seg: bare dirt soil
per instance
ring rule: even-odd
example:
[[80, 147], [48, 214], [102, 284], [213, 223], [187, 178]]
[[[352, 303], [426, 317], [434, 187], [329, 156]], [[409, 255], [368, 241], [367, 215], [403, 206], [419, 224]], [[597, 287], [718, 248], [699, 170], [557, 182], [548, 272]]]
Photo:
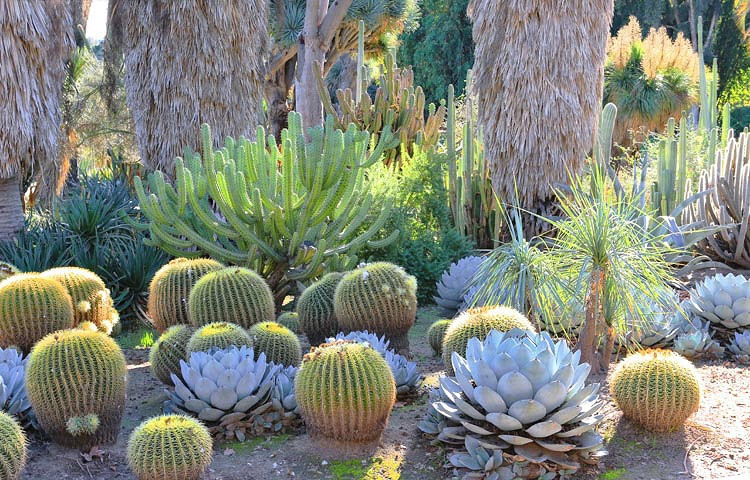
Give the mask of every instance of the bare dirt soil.
[[[302, 431], [268, 437], [251, 439], [244, 443], [216, 444], [213, 464], [205, 476], [204, 480], [265, 480], [285, 478], [351, 480], [419, 480], [453, 478], [454, 470], [444, 467], [446, 450], [430, 445], [416, 427], [424, 414], [427, 392], [443, 371], [439, 357], [434, 357], [425, 340], [426, 329], [438, 317], [435, 308], [420, 309], [417, 323], [410, 334], [412, 356], [426, 376], [426, 381], [417, 398], [396, 404], [388, 427], [380, 443], [352, 458], [334, 450], [317, 445]], [[574, 477], [587, 480], [750, 479], [750, 369], [719, 362], [699, 364], [698, 369], [705, 389], [700, 411], [690, 419], [684, 428], [670, 434], [656, 435], [645, 431], [625, 420], [610, 401], [607, 406], [607, 415], [601, 430], [606, 439], [609, 454], [600, 465], [579, 473]], [[134, 479], [127, 466], [125, 452], [128, 435], [141, 421], [161, 413], [164, 387], [150, 374], [146, 350], [126, 350], [129, 367], [128, 405], [117, 444], [102, 446], [100, 451], [84, 452], [63, 448], [32, 435], [29, 460], [22, 479]], [[607, 387], [603, 385], [602, 391], [605, 399]], [[593, 380], [606, 382], [606, 377]]]

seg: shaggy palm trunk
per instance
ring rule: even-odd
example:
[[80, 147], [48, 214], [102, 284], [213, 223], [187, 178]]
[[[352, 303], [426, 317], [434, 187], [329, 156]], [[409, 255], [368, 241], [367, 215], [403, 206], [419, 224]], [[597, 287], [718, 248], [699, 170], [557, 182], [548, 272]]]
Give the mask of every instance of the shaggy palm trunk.
[[19, 187], [19, 181], [17, 177], [0, 178], [0, 241], [5, 241], [15, 236], [23, 227], [23, 214], [22, 199]]
[[598, 328], [601, 321], [602, 303], [602, 293], [605, 281], [605, 274], [604, 270], [597, 268], [592, 272], [591, 281], [587, 295], [585, 305], [585, 320], [576, 348], [581, 351], [581, 361], [590, 364], [593, 373], [599, 373], [601, 366], [601, 357], [597, 351], [598, 337], [599, 339]]
[[473, 24], [473, 36], [475, 44], [474, 84], [479, 103], [479, 124], [483, 131], [484, 145], [495, 191], [502, 201], [513, 203], [515, 199], [527, 213], [524, 218], [525, 234], [529, 237], [539, 232], [544, 226], [533, 213], [553, 214], [553, 185], [568, 183], [569, 175], [580, 171], [592, 146], [601, 102], [606, 46], [613, 14], [613, 0], [568, 0], [564, 2], [553, 0], [471, 0], [468, 12]]
[[123, 8], [120, 7], [120, 0], [109, 0], [107, 18], [107, 31], [103, 47], [103, 75], [102, 96], [110, 118], [114, 118], [119, 112], [119, 106], [116, 100], [116, 93], [122, 73], [123, 59], [122, 44], [123, 38]]

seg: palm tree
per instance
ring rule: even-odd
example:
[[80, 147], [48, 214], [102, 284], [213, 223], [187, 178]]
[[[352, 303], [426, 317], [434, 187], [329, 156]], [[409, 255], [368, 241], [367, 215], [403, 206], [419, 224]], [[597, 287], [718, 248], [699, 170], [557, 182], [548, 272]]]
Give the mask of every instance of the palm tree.
[[[549, 214], [554, 201], [552, 186], [566, 183], [570, 174], [579, 172], [592, 145], [598, 116], [601, 109], [602, 85], [607, 41], [613, 14], [613, 0], [568, 0], [564, 2], [549, 0], [472, 0], [467, 11], [472, 22], [475, 51], [474, 77], [479, 109], [479, 124], [482, 129], [494, 190], [503, 201], [512, 201], [517, 194], [521, 208], [534, 213]], [[544, 224], [532, 215], [525, 215], [524, 231], [527, 236], [537, 234]]]
[[122, 17], [122, 33], [127, 99], [132, 112], [142, 160], [147, 167], [173, 173], [174, 156], [182, 155], [187, 146], [198, 151], [201, 123], [211, 124], [214, 141], [218, 143], [227, 136], [252, 136], [262, 120], [263, 88], [269, 45], [267, 0], [216, 0], [209, 2], [176, 2], [164, 0], [132, 0], [119, 3]]
[[50, 191], [56, 182], [59, 159], [57, 144], [60, 131], [60, 101], [67, 60], [73, 43], [71, 18], [67, 3], [63, 0], [4, 0], [0, 9], [0, 50], [3, 54], [0, 70], [0, 97], [4, 101], [0, 121], [0, 239], [10, 238], [23, 227], [23, 213], [21, 187], [34, 180], [37, 192]]

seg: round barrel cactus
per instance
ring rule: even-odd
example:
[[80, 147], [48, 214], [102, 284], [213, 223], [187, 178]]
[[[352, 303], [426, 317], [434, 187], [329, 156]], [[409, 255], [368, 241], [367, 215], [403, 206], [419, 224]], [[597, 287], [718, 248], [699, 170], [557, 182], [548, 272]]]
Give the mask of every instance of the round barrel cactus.
[[214, 260], [202, 258], [196, 259], [177, 258], [169, 262], [156, 272], [149, 287], [148, 312], [154, 326], [158, 332], [163, 333], [171, 326], [190, 323], [188, 313], [188, 302], [190, 292], [199, 279], [207, 273], [224, 269], [224, 265]]
[[31, 353], [26, 371], [26, 386], [29, 398], [40, 426], [54, 441], [65, 446], [87, 448], [106, 443], [112, 443], [116, 440], [125, 406], [127, 367], [123, 353], [114, 341], [104, 333], [79, 330], [63, 330], [48, 335], [37, 343]]
[[188, 341], [186, 348], [186, 358], [191, 354], [195, 352], [206, 352], [212, 349], [224, 349], [234, 346], [238, 347], [243, 346], [252, 346], [253, 342], [248, 332], [238, 325], [232, 323], [222, 322], [218, 322], [205, 325], [197, 329], [192, 335]]
[[442, 352], [443, 363], [449, 376], [453, 374], [452, 363], [452, 355], [455, 351], [465, 356], [467, 343], [471, 338], [484, 339], [490, 331], [495, 330], [503, 332], [515, 329], [534, 331], [534, 327], [525, 316], [513, 308], [501, 306], [494, 306], [490, 307], [481, 307], [468, 309], [458, 316], [448, 327], [443, 337]]
[[46, 270], [40, 276], [58, 281], [66, 288], [71, 297], [74, 310], [74, 325], [88, 322], [96, 326], [99, 331], [107, 334], [111, 334], [113, 327], [119, 320], [119, 316], [116, 311], [110, 293], [102, 279], [93, 272], [82, 268], [74, 267], [63, 267]]
[[48, 334], [59, 330], [72, 328], [74, 324], [74, 311], [71, 298], [64, 286], [57, 281], [37, 274], [24, 273], [14, 275], [0, 283], [0, 347], [17, 346], [25, 352], [30, 351], [34, 344]]
[[19, 479], [24, 466], [26, 462], [27, 450], [27, 441], [23, 430], [13, 417], [6, 413], [0, 410], [0, 479], [5, 480], [15, 480]]
[[450, 325], [452, 320], [443, 319], [432, 323], [427, 332], [428, 342], [435, 355], [442, 355], [442, 345], [445, 333]]
[[277, 318], [277, 322], [290, 330], [296, 334], [302, 333], [299, 320], [299, 316], [297, 312], [284, 312]]
[[336, 289], [334, 297], [334, 311], [341, 330], [345, 332], [365, 330], [385, 336], [390, 340], [391, 346], [397, 353], [408, 352], [408, 332], [416, 318], [417, 302], [416, 295], [417, 283], [415, 278], [407, 274], [401, 267], [385, 262], [376, 262], [357, 269], [344, 276]]
[[0, 261], [0, 282], [11, 276], [16, 274], [21, 273], [19, 269], [13, 265], [9, 263]]
[[338, 321], [335, 316], [334, 307], [334, 295], [336, 288], [343, 277], [342, 273], [335, 272], [327, 274], [320, 280], [304, 290], [297, 303], [297, 311], [302, 332], [307, 336], [311, 345], [318, 345], [324, 342], [326, 338], [337, 334], [339, 330]]
[[623, 412], [625, 417], [652, 431], [659, 432], [671, 431], [681, 426], [699, 407], [701, 396], [700, 384], [697, 372], [691, 362], [674, 352], [658, 349], [650, 349], [628, 355], [616, 368], [610, 379], [610, 394], [618, 406]]
[[275, 307], [273, 295], [267, 283], [254, 271], [244, 268], [231, 267], [206, 274], [194, 286], [190, 294], [189, 303], [189, 315], [190, 323], [195, 326], [201, 326], [214, 322], [233, 322], [245, 328], [264, 321], [273, 321], [275, 317]]
[[443, 272], [440, 280], [436, 286], [438, 295], [433, 297], [434, 301], [440, 308], [442, 314], [451, 317], [455, 316], [461, 306], [464, 302], [464, 297], [483, 261], [482, 257], [474, 256], [469, 256], [451, 264], [449, 268]]
[[0, 410], [14, 416], [24, 423], [28, 423], [33, 422], [33, 414], [26, 390], [25, 385], [25, 372], [28, 361], [28, 357], [24, 358], [22, 354], [13, 348], [4, 349], [0, 348]]
[[175, 325], [167, 329], [158, 339], [151, 348], [149, 355], [149, 361], [151, 365], [151, 370], [154, 376], [167, 385], [172, 385], [171, 374], [180, 374], [180, 361], [185, 359], [187, 355], [187, 344], [195, 330], [191, 327], [187, 325]]
[[295, 379], [296, 398], [303, 418], [311, 435], [343, 442], [367, 442], [379, 439], [386, 426], [395, 401], [396, 391], [393, 375], [387, 363], [377, 351], [365, 344], [351, 341], [342, 340], [321, 345], [306, 355]]
[[728, 274], [719, 274], [707, 278], [696, 286], [690, 293], [690, 299], [687, 305], [691, 314], [711, 323], [715, 326], [731, 329], [745, 328], [750, 327], [750, 280], [740, 275]]
[[603, 439], [594, 430], [604, 416], [597, 414], [604, 403], [598, 399], [599, 384], [584, 385], [591, 369], [587, 363], [579, 363], [580, 355], [571, 351], [564, 340], [554, 341], [546, 331], [539, 334], [514, 328], [508, 332], [490, 331], [483, 340], [470, 338], [464, 356], [454, 351], [450, 358], [456, 375], [440, 377], [440, 387], [431, 392], [428, 413], [418, 427], [441, 442], [467, 447], [465, 451], [459, 451], [449, 457], [453, 466], [475, 470], [463, 478], [480, 478], [486, 471], [490, 478], [556, 478], [555, 474], [572, 474], [584, 463], [594, 463], [602, 453]]
[[252, 345], [256, 355], [264, 352], [268, 361], [287, 366], [298, 366], [301, 360], [302, 353], [300, 343], [297, 337], [292, 331], [276, 322], [262, 322], [250, 328], [249, 333], [252, 340]]
[[130, 468], [139, 480], [198, 480], [212, 461], [212, 439], [207, 429], [198, 420], [182, 415], [164, 415], [147, 420], [139, 425], [130, 436], [127, 448], [127, 457]]

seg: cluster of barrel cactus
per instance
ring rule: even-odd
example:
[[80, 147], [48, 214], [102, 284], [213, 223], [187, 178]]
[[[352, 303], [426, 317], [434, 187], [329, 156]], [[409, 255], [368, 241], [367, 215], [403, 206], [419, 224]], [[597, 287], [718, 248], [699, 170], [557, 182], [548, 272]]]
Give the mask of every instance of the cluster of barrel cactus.
[[362, 266], [345, 275], [336, 288], [334, 299], [334, 311], [341, 331], [348, 332], [365, 330], [387, 336], [393, 349], [398, 353], [408, 352], [409, 345], [407, 333], [416, 320], [417, 300], [416, 295], [417, 283], [414, 277], [406, 273], [402, 267], [386, 262], [377, 262]]
[[481, 478], [485, 471], [492, 478], [553, 478], [555, 474], [566, 475], [574, 473], [583, 463], [593, 463], [602, 453], [603, 439], [594, 429], [604, 417], [598, 412], [604, 403], [598, 399], [599, 384], [585, 384], [591, 368], [587, 363], [580, 363], [580, 352], [572, 352], [564, 340], [555, 341], [545, 332], [537, 334], [527, 330], [513, 329], [507, 332], [490, 331], [483, 340], [471, 337], [463, 355], [453, 351], [450, 358], [455, 375], [440, 377], [440, 387], [431, 393], [429, 410], [419, 429], [439, 441], [467, 449], [449, 457], [454, 466], [471, 471], [468, 478]]
[[296, 309], [299, 317], [300, 328], [313, 346], [324, 342], [326, 338], [335, 335], [339, 330], [339, 325], [334, 312], [334, 294], [339, 283], [343, 277], [343, 273], [333, 272], [325, 275], [321, 279], [304, 290], [298, 301]]
[[390, 342], [383, 336], [379, 337], [366, 331], [361, 332], [351, 332], [348, 334], [339, 333], [336, 337], [327, 339], [327, 343], [331, 343], [339, 340], [349, 340], [368, 344], [370, 346], [383, 356], [390, 368], [394, 378], [398, 397], [400, 398], [413, 393], [417, 390], [423, 378], [419, 371], [415, 362], [411, 362], [405, 357], [390, 349]]
[[442, 314], [450, 317], [454, 317], [464, 302], [466, 293], [470, 285], [483, 261], [482, 257], [474, 256], [470, 256], [461, 259], [455, 263], [452, 263], [448, 269], [443, 273], [440, 280], [437, 284], [437, 295], [433, 297], [434, 301], [440, 308]]
[[28, 357], [24, 358], [22, 354], [13, 348], [4, 349], [0, 348], [0, 410], [14, 416], [24, 423], [31, 421], [33, 412], [26, 392], [25, 383], [25, 373]]
[[610, 380], [610, 394], [626, 417], [653, 431], [661, 432], [674, 430], [683, 424], [687, 418], [697, 410], [700, 403], [701, 391], [697, 373], [694, 366], [686, 359], [671, 351], [659, 349], [651, 349], [631, 354], [617, 366]]
[[165, 404], [165, 411], [196, 416], [208, 424], [212, 435], [243, 440], [249, 435], [254, 435], [269, 431], [277, 431], [293, 422], [297, 418], [296, 407], [288, 397], [295, 394], [288, 388], [296, 371], [267, 361], [265, 353], [260, 353], [256, 359], [253, 348], [242, 346], [208, 352], [195, 352], [190, 355], [189, 360], [180, 362], [181, 378], [175, 374], [171, 375], [174, 389], [167, 391], [169, 398]]

